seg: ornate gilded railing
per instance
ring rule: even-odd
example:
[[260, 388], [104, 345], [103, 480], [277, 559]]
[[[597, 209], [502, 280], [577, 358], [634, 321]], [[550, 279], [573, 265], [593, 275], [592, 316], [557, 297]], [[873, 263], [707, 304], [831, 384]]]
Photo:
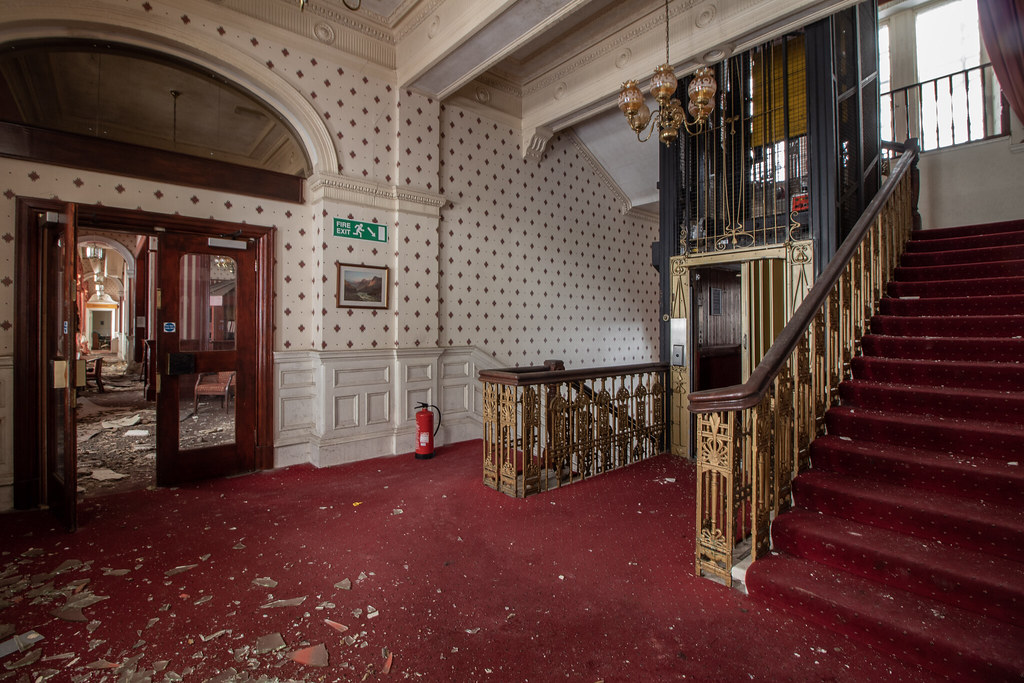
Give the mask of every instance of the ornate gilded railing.
[[860, 343], [913, 228], [919, 227], [916, 141], [910, 141], [893, 167], [887, 180], [745, 384], [694, 393], [689, 395], [689, 410], [697, 414], [697, 457], [696, 572], [719, 577], [731, 586], [733, 564], [749, 553], [755, 561], [769, 551], [769, 523], [773, 516], [791, 505], [791, 480], [807, 465], [810, 442], [824, 430], [824, 413], [836, 401], [839, 383], [848, 376], [851, 359], [860, 352]]
[[560, 361], [550, 361], [544, 366], [481, 371], [484, 408], [483, 481], [489, 487], [515, 497], [522, 497], [579, 481], [662, 453], [665, 449], [667, 429], [665, 399], [667, 364], [660, 363], [565, 371]]

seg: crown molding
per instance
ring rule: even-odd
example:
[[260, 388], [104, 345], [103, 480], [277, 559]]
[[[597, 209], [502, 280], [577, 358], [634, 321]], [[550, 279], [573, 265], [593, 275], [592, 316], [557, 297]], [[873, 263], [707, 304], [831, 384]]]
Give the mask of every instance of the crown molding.
[[[616, 197], [620, 205], [620, 214], [626, 215], [633, 207], [630, 199], [610, 174], [572, 130], [568, 130], [561, 133], [572, 142], [580, 156], [590, 168], [592, 172], [600, 178], [601, 182], [607, 186]], [[637, 214], [645, 213], [637, 210]]]
[[[574, 59], [524, 85], [521, 92], [525, 96], [533, 94], [557, 82], [625, 44], [637, 41], [649, 32], [665, 27], [661, 12], [655, 12], [646, 18], [587, 50]], [[686, 0], [670, 6], [670, 20], [686, 12], [706, 0]]]
[[440, 210], [446, 203], [446, 199], [438, 194], [415, 190], [329, 173], [320, 173], [311, 177], [308, 181], [310, 200], [314, 202], [325, 200], [339, 201], [382, 210], [392, 210], [429, 216], [439, 216]]

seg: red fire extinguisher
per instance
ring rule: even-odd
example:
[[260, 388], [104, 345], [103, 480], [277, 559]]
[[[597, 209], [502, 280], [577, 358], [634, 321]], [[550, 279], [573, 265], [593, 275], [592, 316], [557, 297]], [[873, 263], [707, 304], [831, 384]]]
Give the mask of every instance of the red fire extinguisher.
[[[419, 409], [416, 414], [416, 440], [415, 459], [431, 459], [434, 455], [433, 439], [440, 427], [441, 421], [441, 410], [436, 406], [421, 402], [416, 405]], [[438, 415], [438, 421], [435, 429], [431, 409], [436, 410]]]

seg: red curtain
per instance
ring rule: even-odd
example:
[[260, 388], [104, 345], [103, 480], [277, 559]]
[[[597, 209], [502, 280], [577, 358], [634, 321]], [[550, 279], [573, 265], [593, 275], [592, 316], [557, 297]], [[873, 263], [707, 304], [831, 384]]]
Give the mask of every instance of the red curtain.
[[1024, 0], [978, 0], [979, 19], [982, 36], [997, 78], [1011, 108], [1019, 120], [1024, 121], [1024, 20]]

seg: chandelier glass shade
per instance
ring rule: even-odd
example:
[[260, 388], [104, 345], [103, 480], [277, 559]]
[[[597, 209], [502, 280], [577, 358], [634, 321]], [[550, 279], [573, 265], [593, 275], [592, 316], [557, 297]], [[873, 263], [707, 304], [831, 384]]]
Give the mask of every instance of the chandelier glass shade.
[[[674, 96], [678, 86], [678, 80], [669, 61], [668, 4], [665, 0], [666, 62], [656, 68], [651, 79], [651, 93], [659, 109], [652, 113], [636, 81], [630, 80], [623, 83], [618, 100], [618, 106], [625, 116], [631, 129], [637, 134], [638, 140], [645, 141], [651, 137], [657, 124], [660, 140], [668, 146], [677, 138], [681, 127], [691, 134], [700, 132], [708, 121], [714, 106], [714, 97], [718, 89], [713, 69], [705, 66], [697, 69], [687, 89], [689, 101], [685, 112], [680, 100]], [[686, 112], [690, 115], [692, 121], [687, 119]]]

